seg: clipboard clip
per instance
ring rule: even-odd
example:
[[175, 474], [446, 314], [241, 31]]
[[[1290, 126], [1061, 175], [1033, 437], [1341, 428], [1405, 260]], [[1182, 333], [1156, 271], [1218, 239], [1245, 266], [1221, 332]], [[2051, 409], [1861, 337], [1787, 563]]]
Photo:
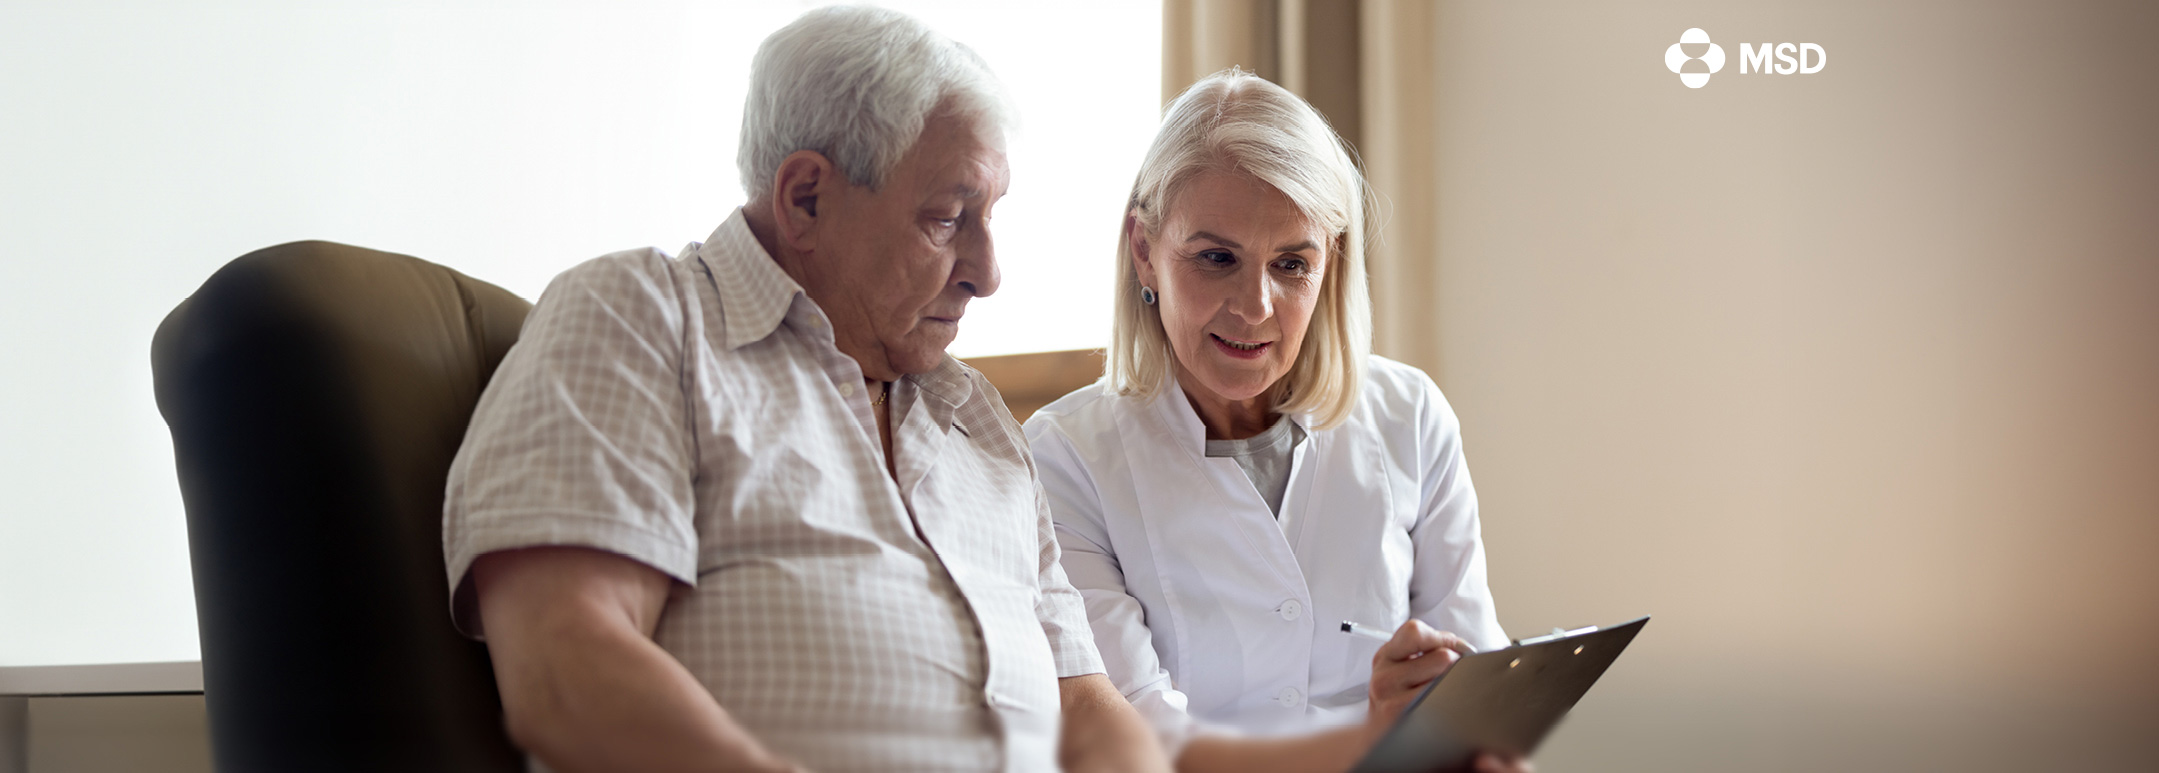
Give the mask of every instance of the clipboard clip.
[[1599, 630], [1598, 626], [1592, 625], [1581, 628], [1569, 630], [1556, 627], [1548, 634], [1514, 640], [1512, 646], [1527, 646], [1583, 634], [1593, 633]]

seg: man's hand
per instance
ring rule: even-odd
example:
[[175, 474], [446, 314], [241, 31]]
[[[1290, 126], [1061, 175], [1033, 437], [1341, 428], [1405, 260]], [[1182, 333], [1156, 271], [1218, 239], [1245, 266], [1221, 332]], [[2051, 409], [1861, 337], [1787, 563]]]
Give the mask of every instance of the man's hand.
[[472, 577], [510, 734], [517, 744], [561, 773], [592, 771], [791, 771], [797, 768], [768, 751], [731, 719], [693, 675], [651, 639], [673, 581], [661, 573], [632, 559], [593, 549], [548, 547], [490, 553], [473, 562]]
[[1136, 711], [1104, 674], [1059, 678], [1063, 723], [1059, 764], [1064, 770], [1079, 773], [1094, 771], [1146, 773], [1169, 773], [1171, 767], [1152, 730], [1145, 725]]
[[1455, 634], [1436, 630], [1419, 620], [1411, 619], [1399, 628], [1391, 639], [1374, 654], [1372, 676], [1368, 687], [1370, 706], [1368, 721], [1379, 733], [1392, 725], [1406, 707], [1428, 683], [1444, 674], [1461, 656], [1474, 653], [1474, 649], [1464, 640]]

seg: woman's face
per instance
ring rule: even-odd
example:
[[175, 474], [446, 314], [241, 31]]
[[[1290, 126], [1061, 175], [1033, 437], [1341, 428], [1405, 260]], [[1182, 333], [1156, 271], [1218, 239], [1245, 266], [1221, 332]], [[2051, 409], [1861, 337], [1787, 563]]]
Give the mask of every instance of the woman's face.
[[1298, 211], [1291, 200], [1269, 185], [1241, 173], [1206, 172], [1195, 178], [1169, 203], [1159, 231], [1150, 239], [1134, 217], [1126, 221], [1141, 284], [1157, 290], [1160, 315], [1176, 358], [1178, 379], [1190, 397], [1204, 406], [1249, 405], [1283, 377], [1294, 363], [1319, 296], [1330, 236]]

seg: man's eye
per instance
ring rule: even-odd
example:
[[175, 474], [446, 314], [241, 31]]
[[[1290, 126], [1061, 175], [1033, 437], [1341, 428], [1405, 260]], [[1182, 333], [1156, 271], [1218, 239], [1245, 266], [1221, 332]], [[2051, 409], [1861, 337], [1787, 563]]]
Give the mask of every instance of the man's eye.
[[956, 228], [960, 221], [960, 216], [956, 215], [951, 217], [936, 218], [932, 218], [933, 223], [942, 228]]

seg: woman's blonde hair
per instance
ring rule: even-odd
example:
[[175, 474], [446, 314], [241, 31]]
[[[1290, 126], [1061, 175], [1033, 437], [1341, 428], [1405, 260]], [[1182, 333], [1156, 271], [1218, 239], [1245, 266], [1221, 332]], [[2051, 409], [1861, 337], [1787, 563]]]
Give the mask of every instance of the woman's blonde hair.
[[[1245, 174], [1282, 192], [1304, 216], [1332, 233], [1318, 302], [1296, 359], [1274, 392], [1277, 413], [1309, 415], [1315, 429], [1331, 428], [1347, 418], [1359, 396], [1371, 343], [1371, 314], [1364, 259], [1374, 221], [1374, 197], [1338, 135], [1305, 100], [1251, 73], [1232, 68], [1201, 79], [1170, 104], [1135, 181], [1126, 212], [1151, 237], [1159, 233], [1170, 205], [1188, 182], [1205, 171]], [[1142, 301], [1129, 230], [1120, 222], [1113, 336], [1107, 355], [1105, 379], [1117, 394], [1147, 396], [1161, 390], [1171, 372], [1174, 355], [1157, 308]]]

